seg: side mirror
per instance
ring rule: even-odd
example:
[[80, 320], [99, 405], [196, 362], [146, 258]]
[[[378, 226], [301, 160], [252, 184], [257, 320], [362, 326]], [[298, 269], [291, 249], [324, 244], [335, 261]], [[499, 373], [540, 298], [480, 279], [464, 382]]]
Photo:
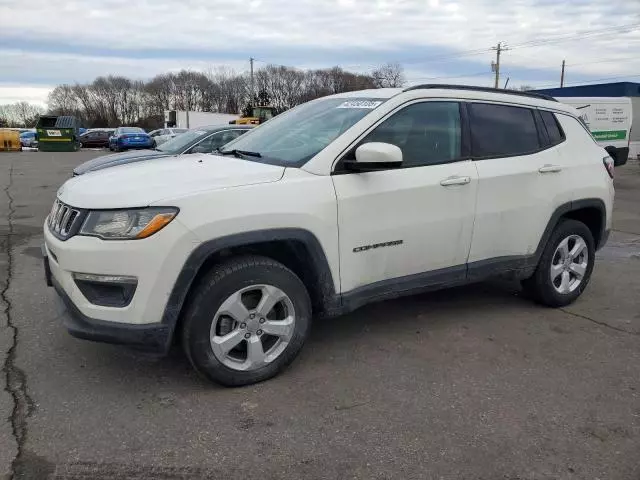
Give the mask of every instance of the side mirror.
[[387, 143], [377, 142], [371, 142], [360, 145], [355, 152], [355, 160], [347, 160], [343, 163], [347, 169], [355, 171], [372, 171], [398, 167], [403, 163], [403, 155], [401, 149], [395, 145]]
[[210, 153], [206, 147], [201, 145], [196, 145], [191, 149], [190, 153]]

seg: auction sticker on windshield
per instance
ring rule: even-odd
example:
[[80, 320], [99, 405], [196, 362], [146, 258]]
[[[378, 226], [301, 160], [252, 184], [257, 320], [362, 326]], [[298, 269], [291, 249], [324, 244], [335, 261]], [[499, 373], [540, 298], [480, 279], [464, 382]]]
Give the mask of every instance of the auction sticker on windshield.
[[358, 100], [353, 100], [349, 101], [345, 101], [336, 108], [345, 108], [366, 109], [373, 109], [383, 103], [382, 101]]

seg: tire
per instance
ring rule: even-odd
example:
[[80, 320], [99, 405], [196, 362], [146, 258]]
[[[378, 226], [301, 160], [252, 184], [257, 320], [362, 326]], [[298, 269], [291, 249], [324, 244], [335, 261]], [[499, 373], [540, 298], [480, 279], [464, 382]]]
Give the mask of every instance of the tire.
[[[593, 270], [595, 259], [595, 243], [591, 231], [584, 223], [570, 219], [564, 219], [557, 225], [550, 237], [539, 261], [534, 275], [522, 282], [524, 290], [537, 302], [550, 307], [561, 307], [572, 303], [579, 297], [588, 285]], [[584, 242], [584, 247], [578, 252], [580, 239]], [[560, 246], [566, 241], [566, 250]], [[573, 250], [578, 254], [572, 255]]]
[[[182, 344], [189, 361], [198, 372], [214, 382], [227, 386], [239, 386], [252, 384], [269, 379], [284, 370], [298, 355], [309, 333], [312, 316], [311, 305], [308, 293], [302, 281], [290, 270], [280, 263], [266, 257], [254, 256], [242, 256], [213, 267], [203, 278], [196, 287], [183, 318], [182, 333]], [[283, 297], [270, 308], [260, 308], [263, 301]], [[279, 332], [283, 335], [271, 336], [271, 332]], [[238, 308], [238, 299], [242, 305]]]

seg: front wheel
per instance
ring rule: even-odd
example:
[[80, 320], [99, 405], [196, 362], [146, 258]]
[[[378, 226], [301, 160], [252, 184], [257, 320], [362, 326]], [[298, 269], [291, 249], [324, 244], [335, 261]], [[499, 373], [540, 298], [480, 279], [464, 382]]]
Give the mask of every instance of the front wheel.
[[271, 378], [283, 370], [295, 359], [307, 338], [311, 321], [311, 306], [306, 287], [293, 272], [280, 263], [265, 257], [255, 256], [246, 256], [233, 259], [216, 266], [199, 284], [185, 314], [182, 335], [183, 346], [188, 358], [196, 370], [215, 382], [228, 386], [238, 386], [251, 384]]
[[551, 307], [559, 307], [568, 305], [577, 299], [585, 289], [590, 279], [594, 265], [595, 257], [595, 244], [592, 233], [586, 225], [576, 220], [567, 219], [560, 222], [552, 234], [543, 252], [534, 275], [523, 282], [523, 287], [538, 302]]

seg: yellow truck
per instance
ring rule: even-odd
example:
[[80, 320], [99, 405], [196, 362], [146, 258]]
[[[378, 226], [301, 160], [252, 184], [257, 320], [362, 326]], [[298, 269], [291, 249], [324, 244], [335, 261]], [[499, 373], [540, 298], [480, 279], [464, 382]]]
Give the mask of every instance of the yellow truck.
[[252, 115], [248, 117], [242, 117], [239, 119], [230, 121], [229, 124], [248, 125], [257, 125], [263, 123], [268, 120], [275, 116], [275, 107], [269, 106], [257, 106], [252, 108]]

